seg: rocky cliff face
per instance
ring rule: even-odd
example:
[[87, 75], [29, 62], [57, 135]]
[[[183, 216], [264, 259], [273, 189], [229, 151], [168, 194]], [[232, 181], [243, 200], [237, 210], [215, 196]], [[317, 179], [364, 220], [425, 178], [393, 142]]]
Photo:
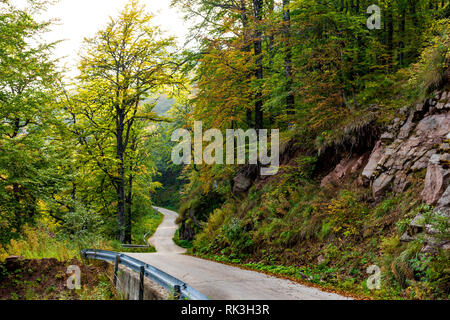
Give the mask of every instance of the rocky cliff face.
[[[435, 206], [435, 214], [450, 219], [450, 91], [443, 91], [435, 93], [434, 97], [412, 107], [405, 107], [400, 110], [398, 118], [394, 119], [377, 143], [367, 159], [367, 155], [358, 156], [351, 159], [345, 159], [327, 176], [322, 181], [322, 186], [338, 181], [349, 174], [354, 173], [363, 168], [362, 173], [358, 180], [360, 184], [371, 187], [374, 200], [379, 200], [386, 192], [391, 191], [400, 196], [411, 185], [413, 173], [426, 170], [423, 192], [419, 195], [424, 203]], [[430, 226], [425, 224], [424, 217], [419, 215], [412, 222], [409, 229], [402, 237], [402, 241], [411, 241], [421, 232], [425, 233], [426, 246], [422, 251], [433, 252], [439, 247], [450, 249], [450, 239], [438, 240], [437, 231]]]
[[[426, 169], [426, 176], [421, 196], [424, 203], [435, 206], [435, 214], [450, 218], [450, 156], [449, 152], [450, 146], [450, 92], [446, 91], [436, 92], [434, 97], [423, 102], [411, 108], [403, 108], [400, 113], [408, 116], [402, 121], [400, 117], [395, 119], [388, 129], [377, 143], [362, 174], [364, 181], [371, 183], [374, 199], [380, 198], [389, 189], [398, 194], [402, 193], [411, 184], [411, 177], [414, 172]], [[411, 241], [421, 232], [425, 232], [426, 246], [422, 251], [433, 252], [438, 247], [449, 247], [450, 239], [437, 240], [437, 231], [430, 226], [425, 224], [424, 217], [419, 215], [412, 222], [409, 229], [402, 237], [402, 241]]]
[[450, 93], [445, 92], [436, 94], [436, 99], [430, 99], [418, 105], [411, 109], [405, 108], [401, 110], [401, 114], [407, 114], [406, 120], [397, 117], [377, 143], [362, 174], [366, 182], [371, 182], [374, 199], [382, 196], [387, 189], [392, 188], [395, 193], [401, 193], [409, 186], [411, 173], [428, 168], [425, 188], [422, 194], [425, 202], [432, 205], [437, 203], [448, 185], [448, 170], [442, 167], [449, 156], [446, 148], [445, 140], [450, 138], [449, 134], [450, 130], [450, 105], [447, 98]]

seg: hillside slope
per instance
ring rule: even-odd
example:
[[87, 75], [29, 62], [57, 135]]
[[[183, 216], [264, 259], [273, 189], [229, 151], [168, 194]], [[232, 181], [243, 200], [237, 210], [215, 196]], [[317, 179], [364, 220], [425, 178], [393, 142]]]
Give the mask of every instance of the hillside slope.
[[[340, 148], [333, 147], [333, 152], [325, 149], [315, 164], [315, 170], [311, 171], [311, 157], [303, 153], [300, 147], [291, 141], [283, 147], [283, 164], [281, 172], [276, 177], [252, 179], [249, 168], [240, 171], [234, 178], [234, 197], [213, 211], [205, 226], [195, 238], [193, 252], [199, 255], [297, 279], [310, 281], [324, 286], [378, 298], [447, 298], [450, 292], [449, 255], [450, 172], [449, 168], [450, 118], [450, 90], [444, 85], [444, 89], [434, 92], [423, 102], [402, 108], [385, 128], [374, 128], [373, 123], [360, 129], [359, 135], [348, 135], [355, 141], [365, 141], [366, 143], [341, 143]], [[371, 265], [381, 269], [381, 289], [373, 290], [367, 289], [368, 269]], [[250, 189], [238, 189], [239, 185], [251, 185]], [[334, 154], [333, 160], [328, 154]]]

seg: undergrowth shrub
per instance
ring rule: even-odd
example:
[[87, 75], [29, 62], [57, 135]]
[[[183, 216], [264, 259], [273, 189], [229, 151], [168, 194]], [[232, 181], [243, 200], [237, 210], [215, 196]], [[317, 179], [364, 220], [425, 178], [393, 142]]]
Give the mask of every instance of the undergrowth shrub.
[[17, 240], [13, 239], [5, 247], [0, 249], [0, 254], [3, 259], [9, 256], [21, 256], [25, 258], [32, 259], [55, 258], [60, 261], [65, 261], [79, 256], [79, 250], [77, 246], [70, 243], [71, 242], [58, 240], [55, 234], [51, 233], [45, 226], [41, 225], [37, 227], [25, 226], [23, 230], [23, 234], [22, 238]]
[[[146, 244], [148, 239], [154, 234], [156, 230], [163, 220], [163, 215], [156, 210], [152, 209], [147, 214], [139, 216], [138, 218], [132, 221], [132, 244]], [[143, 239], [145, 235], [146, 239]]]
[[408, 91], [415, 100], [422, 100], [426, 98], [429, 93], [441, 86], [445, 70], [449, 69], [450, 63], [450, 23], [447, 18], [435, 22], [429, 36], [429, 44], [424, 50], [418, 63], [414, 64], [409, 71], [410, 80], [408, 84]]
[[355, 235], [359, 232], [358, 227], [362, 224], [362, 220], [368, 211], [367, 207], [359, 201], [354, 193], [348, 190], [343, 190], [336, 199], [332, 199], [326, 210], [329, 216], [329, 227], [333, 232], [342, 234], [346, 237]]
[[60, 239], [64, 242], [72, 243], [70, 244], [75, 246], [80, 250], [90, 248], [96, 248], [101, 247], [103, 241], [103, 227], [105, 223], [100, 215], [90, 210], [79, 204], [76, 204], [74, 212], [69, 212], [65, 214], [63, 227], [60, 233], [58, 234]]

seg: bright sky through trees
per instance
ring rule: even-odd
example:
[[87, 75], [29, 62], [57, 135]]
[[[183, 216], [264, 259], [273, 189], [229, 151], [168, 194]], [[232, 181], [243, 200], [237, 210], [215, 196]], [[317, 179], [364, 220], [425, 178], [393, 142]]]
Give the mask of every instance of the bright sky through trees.
[[[78, 53], [84, 37], [90, 37], [107, 24], [110, 16], [117, 16], [118, 12], [123, 8], [128, 1], [126, 0], [60, 0], [50, 7], [43, 17], [45, 19], [59, 19], [56, 25], [52, 26], [51, 31], [45, 35], [47, 41], [66, 40], [59, 44], [55, 52], [56, 57], [64, 57], [63, 62], [70, 70], [72, 76], [76, 71], [76, 63], [78, 59]], [[147, 11], [151, 12], [155, 15], [153, 23], [158, 26], [169, 35], [177, 36], [179, 44], [183, 44], [187, 29], [181, 15], [178, 10], [170, 7], [171, 0], [141, 0], [140, 3], [145, 4]], [[28, 1], [25, 0], [10, 0], [11, 3], [24, 7]]]

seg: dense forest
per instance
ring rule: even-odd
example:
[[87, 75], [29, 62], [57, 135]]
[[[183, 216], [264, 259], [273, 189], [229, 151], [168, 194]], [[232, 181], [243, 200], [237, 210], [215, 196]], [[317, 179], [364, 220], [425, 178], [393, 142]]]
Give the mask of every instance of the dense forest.
[[[372, 197], [370, 182], [357, 182], [359, 173], [330, 186], [320, 182], [345, 158], [369, 155], [382, 135], [404, 110], [450, 87], [450, 1], [438, 0], [173, 0], [172, 5], [183, 13], [191, 28], [183, 48], [152, 23], [151, 10], [132, 0], [98, 32], [82, 44], [77, 77], [70, 79], [51, 54], [58, 43], [46, 43], [43, 36], [52, 26], [51, 21], [38, 21], [37, 16], [48, 7], [47, 1], [33, 0], [22, 10], [4, 0], [0, 5], [0, 257], [22, 253], [17, 249], [43, 230], [50, 243], [76, 240], [77, 247], [100, 247], [141, 241], [142, 222], [155, 204], [180, 211], [180, 227], [175, 240], [191, 249], [191, 254], [314, 283], [359, 295], [380, 298], [448, 298], [450, 287], [448, 250], [440, 250], [432, 255], [421, 253], [422, 239], [406, 243], [399, 240], [417, 213], [433, 215], [433, 207], [418, 198], [427, 168], [411, 173], [414, 181], [401, 192]], [[183, 128], [194, 134], [194, 121], [202, 121], [204, 131], [213, 128], [225, 133], [229, 129], [280, 129], [281, 169], [276, 176], [259, 176], [260, 165], [174, 164], [171, 160], [174, 130]], [[370, 291], [365, 284], [367, 266], [380, 265], [383, 275], [383, 290]], [[448, 220], [439, 222], [443, 231], [448, 241]]]

